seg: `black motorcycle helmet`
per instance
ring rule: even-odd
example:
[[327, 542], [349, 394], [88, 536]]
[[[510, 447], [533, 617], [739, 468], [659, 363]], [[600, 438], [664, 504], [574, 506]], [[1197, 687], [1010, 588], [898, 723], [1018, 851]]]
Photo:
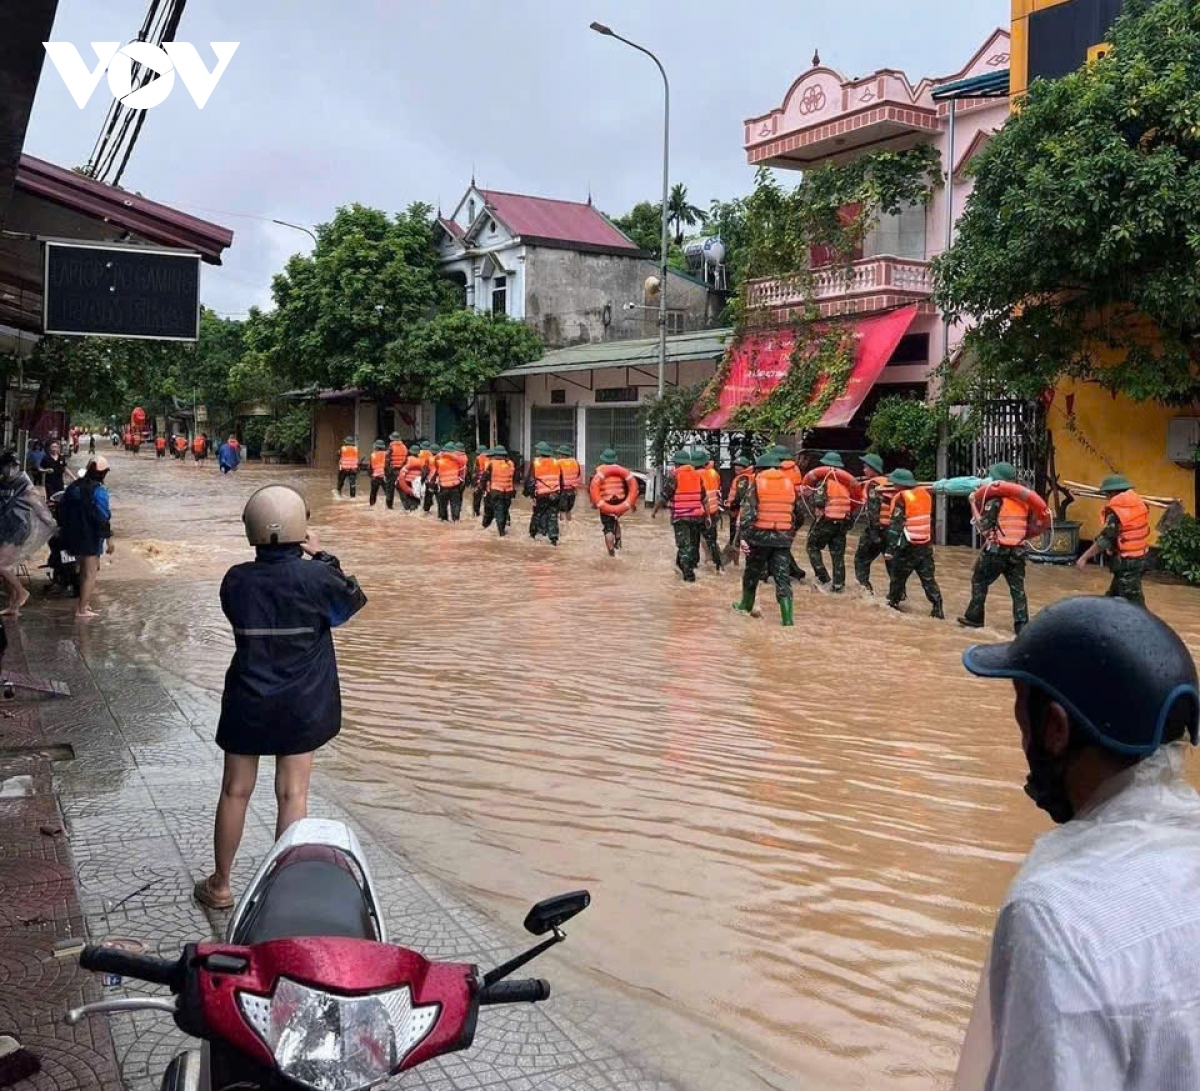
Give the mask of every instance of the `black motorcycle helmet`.
[[10, 481], [21, 473], [21, 467], [20, 462], [15, 452], [10, 449], [0, 453], [0, 480]]
[[1168, 625], [1143, 608], [1118, 598], [1074, 597], [1060, 601], [1040, 612], [1011, 644], [970, 646], [962, 656], [966, 669], [979, 677], [1017, 679], [1039, 688], [1067, 711], [1072, 721], [1102, 747], [1121, 755], [1142, 757], [1153, 753], [1164, 741], [1164, 729], [1180, 701], [1188, 701], [1186, 731], [1195, 746], [1200, 730], [1200, 691], [1196, 666], [1184, 642]]

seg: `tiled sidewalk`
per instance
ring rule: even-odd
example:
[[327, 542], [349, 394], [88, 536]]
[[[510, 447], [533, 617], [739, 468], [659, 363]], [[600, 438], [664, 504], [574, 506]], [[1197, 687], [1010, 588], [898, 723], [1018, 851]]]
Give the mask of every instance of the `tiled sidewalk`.
[[[35, 707], [45, 739], [74, 746], [75, 760], [55, 766], [55, 779], [71, 842], [29, 834], [15, 845], [15, 858], [30, 878], [66, 890], [73, 858], [80, 900], [54, 902], [56, 916], [77, 915], [45, 926], [45, 935], [85, 927], [90, 940], [134, 938], [164, 957], [175, 955], [185, 942], [217, 936], [225, 914], [207, 914], [191, 901], [192, 883], [211, 867], [211, 825], [220, 779], [220, 755], [212, 741], [217, 705], [212, 695], [166, 679], [154, 668], [108, 655], [89, 663], [80, 657], [69, 621], [43, 617], [24, 623], [24, 651], [39, 675], [65, 680], [73, 696], [43, 701]], [[673, 1085], [624, 1054], [638, 1016], [630, 1009], [608, 1006], [587, 991], [565, 989], [541, 1006], [484, 1010], [473, 1050], [434, 1062], [404, 1076], [403, 1086], [443, 1091], [500, 1087], [513, 1091], [668, 1089]], [[6, 938], [0, 961], [0, 1020], [10, 1005], [34, 1004], [36, 1033], [64, 1040], [56, 1055], [69, 1074], [46, 1071], [33, 1091], [115, 1088], [105, 1019], [94, 1020], [74, 1037], [54, 1019], [85, 990], [99, 991], [68, 962], [24, 954], [31, 938], [13, 930], [5, 915], [12, 910], [0, 869], [0, 924]], [[523, 934], [498, 928], [356, 826], [379, 886], [391, 936], [433, 958], [495, 964], [527, 946]], [[166, 1016], [144, 1013], [111, 1017], [111, 1039], [125, 1086], [133, 1091], [156, 1090], [164, 1068], [186, 1041]], [[242, 890], [271, 841], [274, 818], [268, 765], [251, 808], [234, 878], [235, 890]], [[350, 820], [332, 799], [316, 794], [309, 813]], [[549, 954], [536, 971], [554, 981], [554, 954]], [[48, 767], [42, 761], [36, 772], [45, 788]], [[0, 863], [7, 866], [14, 853], [6, 849]]]

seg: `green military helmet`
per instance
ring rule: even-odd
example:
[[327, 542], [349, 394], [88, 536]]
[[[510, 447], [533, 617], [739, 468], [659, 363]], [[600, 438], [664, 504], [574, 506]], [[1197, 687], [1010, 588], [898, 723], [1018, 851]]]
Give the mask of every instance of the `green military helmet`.
[[343, 445], [348, 446], [353, 446], [355, 443], [355, 438], [352, 436], [346, 436], [343, 440]]
[[561, 444], [555, 449], [555, 454], [559, 456], [569, 457], [573, 455], [573, 448], [568, 444]]
[[909, 489], [916, 487], [918, 483], [915, 477], [911, 471], [906, 469], [897, 469], [890, 474], [889, 479], [891, 484], [900, 488]]
[[536, 455], [542, 457], [552, 457], [553, 453], [553, 450], [547, 442], [544, 441], [537, 443], [534, 449]]
[[497, 445], [489, 449], [487, 453], [489, 457], [493, 457], [508, 458], [508, 450], [502, 445]]
[[735, 459], [733, 464], [737, 467], [748, 468], [754, 466], [754, 461], [749, 457], [744, 454], [738, 456]]
[[430, 443], [427, 448], [431, 454], [436, 454], [440, 453], [444, 449], [436, 443]]
[[844, 463], [841, 455], [837, 452], [832, 451], [826, 453], [820, 461], [820, 465], [840, 469], [845, 469]]
[[618, 462], [618, 454], [613, 448], [606, 448], [599, 456], [601, 464], [614, 464]]
[[389, 437], [390, 442], [401, 442], [401, 437], [400, 433], [393, 431]]
[[1014, 466], [1008, 462], [997, 462], [990, 467], [988, 471], [988, 476], [991, 480], [999, 482], [1013, 482], [1016, 480], [1017, 472]]
[[373, 445], [373, 450], [387, 450], [387, 443], [382, 439], [377, 439]]
[[670, 455], [669, 462], [674, 465], [680, 465], [691, 462], [690, 450], [687, 448], [682, 448]]
[[772, 444], [764, 453], [772, 454], [780, 458], [791, 458], [793, 455], [789, 448], [783, 445], [777, 444]]
[[869, 453], [861, 456], [861, 463], [879, 475], [884, 474], [884, 464], [882, 458], [878, 455], [873, 453]]
[[1116, 494], [1134, 489], [1134, 487], [1126, 476], [1119, 474], [1114, 474], [1106, 477], [1101, 483], [1099, 487], [1099, 491], [1106, 494]]
[[760, 470], [765, 469], [780, 469], [780, 457], [772, 451], [768, 450], [758, 457], [755, 462], [755, 467]]

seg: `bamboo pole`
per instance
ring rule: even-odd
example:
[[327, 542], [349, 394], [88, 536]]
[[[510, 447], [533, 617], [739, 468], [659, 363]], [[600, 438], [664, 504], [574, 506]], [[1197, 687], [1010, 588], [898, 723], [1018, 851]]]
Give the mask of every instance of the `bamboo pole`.
[[[1096, 487], [1064, 479], [1061, 483], [1070, 488], [1076, 498], [1101, 499], [1107, 499], [1106, 494], [1100, 492]], [[1138, 493], [1148, 505], [1166, 508], [1181, 502], [1177, 499], [1149, 496]]]

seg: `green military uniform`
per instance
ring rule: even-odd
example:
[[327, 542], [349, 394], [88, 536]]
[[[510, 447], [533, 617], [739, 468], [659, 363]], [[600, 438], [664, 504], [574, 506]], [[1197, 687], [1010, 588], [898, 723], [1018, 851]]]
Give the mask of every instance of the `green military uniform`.
[[[425, 489], [422, 504], [422, 510], [426, 515], [432, 510], [438, 490], [437, 477], [435, 463], [431, 462], [427, 470], [424, 482]], [[433, 442], [427, 448], [435, 459], [442, 451], [442, 447]]]
[[[482, 523], [483, 528], [487, 529], [494, 521], [497, 525], [499, 537], [505, 537], [511, 520], [510, 511], [514, 493], [510, 491], [503, 492], [492, 488], [492, 467], [491, 462], [480, 477], [479, 487], [485, 494]], [[485, 452], [491, 460], [510, 459], [505, 446], [499, 445]]]
[[[870, 578], [872, 564], [887, 551], [887, 528], [882, 525], [882, 513], [883, 497], [880, 487], [868, 482], [865, 491], [864, 527], [860, 535], [854, 559], [855, 580], [870, 593], [874, 593]], [[866, 454], [861, 461], [877, 476], [884, 476], [884, 465], [882, 459], [876, 454]], [[885, 562], [890, 577], [891, 563]]]
[[[906, 585], [911, 574], [916, 573], [932, 609], [931, 616], [940, 619], [944, 617], [942, 596], [936, 580], [934, 555], [931, 544], [914, 544], [903, 534], [907, 516], [903, 496], [897, 494], [888, 531], [888, 555], [892, 557], [892, 568], [887, 605], [898, 610], [906, 594]], [[890, 477], [891, 484], [902, 490], [915, 488], [918, 484], [912, 473], [906, 470], [896, 470]]]
[[[393, 510], [399, 479], [403, 471], [403, 465], [398, 467], [392, 465], [390, 448], [385, 473], [385, 496], [388, 509]], [[398, 442], [402, 442], [402, 438], [398, 432], [392, 432], [389, 437], [389, 444]]]
[[[791, 550], [797, 524], [802, 517], [800, 496], [796, 495], [793, 508], [793, 524], [790, 530], [769, 530], [755, 527], [758, 511], [758, 495], [756, 487], [749, 487], [745, 492], [740, 515], [740, 533], [749, 550], [743, 576], [742, 599], [732, 607], [739, 612], [749, 613], [753, 610], [759, 584], [769, 578], [774, 580], [777, 600], [780, 608], [782, 626], [789, 627], [794, 625], [794, 604], [791, 576], [792, 561]], [[780, 461], [777, 455], [767, 452], [756, 461], [756, 469], [780, 469]]]
[[[527, 494], [535, 498], [529, 528], [529, 536], [534, 539], [540, 534], [544, 534], [555, 547], [559, 539], [559, 518], [561, 492], [544, 496], [537, 496], [534, 478], [531, 476], [527, 482], [526, 488]], [[539, 442], [535, 448], [535, 457], [554, 458], [553, 450], [547, 442]], [[529, 469], [532, 475], [532, 462]]]
[[[702, 527], [702, 540], [706, 547], [711, 562], [716, 568], [719, 573], [722, 569], [723, 565], [719, 540], [720, 510], [721, 499], [718, 487], [718, 513], [707, 517]], [[703, 448], [692, 448], [693, 464], [697, 470], [704, 470], [713, 459], [710, 452]]]
[[[706, 521], [705, 517], [676, 516], [672, 509], [672, 526], [677, 550], [676, 562], [685, 582], [696, 582], [696, 569], [700, 560], [700, 550], [703, 531]], [[663, 482], [662, 503], [673, 508], [673, 502], [676, 492], [676, 479], [674, 473], [668, 473]], [[677, 453], [672, 459], [674, 465], [694, 465], [689, 452], [685, 450]]]
[[[1018, 636], [1028, 621], [1028, 604], [1025, 585], [1027, 551], [1024, 545], [1007, 546], [989, 539], [978, 556], [972, 575], [972, 592], [970, 601], [964, 615], [957, 620], [959, 624], [973, 629], [984, 626], [986, 601], [990, 585], [1003, 576], [1008, 586], [1012, 603], [1014, 629]], [[987, 537], [997, 530], [1003, 501], [998, 497], [987, 501], [976, 526], [980, 534]], [[988, 477], [995, 481], [1012, 482], [1016, 477], [1015, 467], [1008, 463], [998, 463], [989, 468]]]
[[[828, 501], [828, 491], [827, 482], [823, 481], [814, 494], [812, 504], [817, 514], [816, 519], [809, 532], [806, 543], [807, 554], [817, 580], [822, 584], [830, 584], [830, 575], [825, 566], [822, 551], [828, 548], [833, 573], [831, 591], [837, 593], [844, 590], [846, 578], [845, 556], [849, 517], [842, 519], [828, 519], [823, 513]], [[841, 456], [835, 452], [829, 452], [822, 459], [820, 465], [840, 469], [845, 469]]]
[[[732, 546], [738, 537], [740, 512], [752, 480], [750, 476], [735, 476], [743, 470], [754, 466], [754, 461], [744, 455], [739, 455], [733, 462], [735, 478], [732, 496], [727, 508], [729, 516], [729, 525], [728, 546]], [[733, 561], [737, 564], [737, 553]]]
[[[1121, 524], [1116, 514], [1110, 511], [1101, 532], [1096, 536], [1095, 542], [1109, 558], [1109, 565], [1112, 577], [1106, 596], [1122, 598], [1145, 608], [1145, 601], [1142, 583], [1145, 566], [1145, 558], [1121, 558], [1118, 547]], [[1128, 479], [1120, 475], [1112, 475], [1101, 482], [1100, 491], [1110, 496], [1134, 489]]]
[[[383, 491], [386, 499], [386, 463], [385, 461], [384, 477], [376, 477], [373, 470], [369, 471], [370, 480], [369, 506], [375, 506], [379, 492]], [[387, 451], [387, 444], [381, 438], [373, 442], [373, 452]]]

